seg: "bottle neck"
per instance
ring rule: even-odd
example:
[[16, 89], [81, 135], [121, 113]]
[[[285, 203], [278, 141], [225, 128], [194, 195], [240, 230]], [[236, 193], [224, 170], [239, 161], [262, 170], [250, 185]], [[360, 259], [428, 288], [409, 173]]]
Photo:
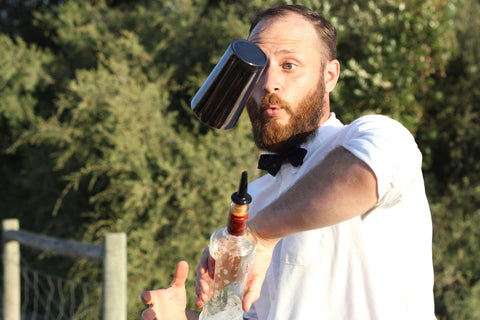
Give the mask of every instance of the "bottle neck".
[[247, 225], [249, 205], [247, 204], [240, 204], [232, 203], [229, 215], [229, 218], [227, 228], [227, 232], [235, 236], [241, 236], [245, 234], [247, 229]]

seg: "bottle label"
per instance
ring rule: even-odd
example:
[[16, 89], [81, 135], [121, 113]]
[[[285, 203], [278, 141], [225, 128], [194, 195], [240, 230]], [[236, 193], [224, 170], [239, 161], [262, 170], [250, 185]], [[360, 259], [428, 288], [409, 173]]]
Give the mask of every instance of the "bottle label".
[[215, 266], [215, 260], [209, 253], [208, 262], [208, 273], [211, 279], [214, 280]]

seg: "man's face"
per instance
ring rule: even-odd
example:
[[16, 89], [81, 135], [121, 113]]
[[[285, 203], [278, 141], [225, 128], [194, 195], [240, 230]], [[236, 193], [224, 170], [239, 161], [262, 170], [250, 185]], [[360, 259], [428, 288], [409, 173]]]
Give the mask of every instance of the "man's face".
[[309, 134], [328, 118], [323, 109], [325, 96], [324, 69], [322, 64], [321, 45], [316, 32], [311, 23], [298, 14], [293, 13], [286, 16], [260, 22], [251, 33], [249, 39], [260, 47], [268, 57], [268, 64], [253, 93], [247, 104], [247, 108], [252, 124], [255, 141], [258, 147], [270, 151], [281, 152], [292, 146], [303, 143]]
[[[286, 151], [293, 146], [298, 146], [307, 140], [307, 139], [319, 125], [321, 117], [324, 113], [324, 83], [319, 80], [317, 85], [312, 87], [312, 89], [305, 93], [303, 99], [294, 107], [287, 102], [279, 98], [277, 94], [266, 93], [259, 106], [254, 99], [250, 99], [247, 103], [247, 108], [252, 125], [255, 143], [261, 149], [281, 153]], [[288, 115], [288, 122], [284, 123], [278, 121], [282, 117], [271, 116], [270, 113], [281, 113], [283, 112]]]

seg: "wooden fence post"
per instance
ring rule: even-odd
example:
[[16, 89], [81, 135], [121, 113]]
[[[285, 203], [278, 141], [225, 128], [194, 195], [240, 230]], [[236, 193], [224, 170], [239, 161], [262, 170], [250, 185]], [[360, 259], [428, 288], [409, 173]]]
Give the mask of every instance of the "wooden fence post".
[[[20, 245], [18, 241], [10, 240], [3, 238], [3, 307], [3, 320], [21, 320], [21, 287], [20, 280], [21, 282], [20, 269]], [[19, 229], [19, 223], [18, 219], [7, 219], [2, 221], [2, 235], [4, 235], [6, 231], [15, 231]]]
[[3, 265], [4, 269], [3, 288], [3, 320], [21, 320], [21, 285], [20, 262], [20, 244], [41, 250], [45, 250], [64, 256], [69, 256], [97, 261], [103, 261], [103, 320], [127, 320], [127, 272], [126, 233], [112, 233], [104, 235], [104, 245], [87, 244], [69, 240], [64, 240], [37, 234], [19, 229], [19, 221], [15, 219], [2, 220], [3, 235]]
[[104, 296], [103, 303], [103, 320], [127, 320], [127, 267], [126, 244], [126, 233], [111, 233], [104, 236], [104, 260], [103, 264], [104, 268], [104, 288], [103, 292]]

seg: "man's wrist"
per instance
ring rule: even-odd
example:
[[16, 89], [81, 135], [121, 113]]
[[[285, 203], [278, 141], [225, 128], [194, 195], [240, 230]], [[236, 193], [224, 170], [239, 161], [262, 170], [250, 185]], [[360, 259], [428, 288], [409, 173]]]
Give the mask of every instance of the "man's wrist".
[[248, 227], [250, 231], [255, 237], [258, 243], [267, 248], [274, 248], [276, 245], [281, 239], [282, 238], [267, 238], [262, 235], [261, 232], [258, 227], [255, 223], [256, 221], [252, 222], [254, 223], [249, 223]]

